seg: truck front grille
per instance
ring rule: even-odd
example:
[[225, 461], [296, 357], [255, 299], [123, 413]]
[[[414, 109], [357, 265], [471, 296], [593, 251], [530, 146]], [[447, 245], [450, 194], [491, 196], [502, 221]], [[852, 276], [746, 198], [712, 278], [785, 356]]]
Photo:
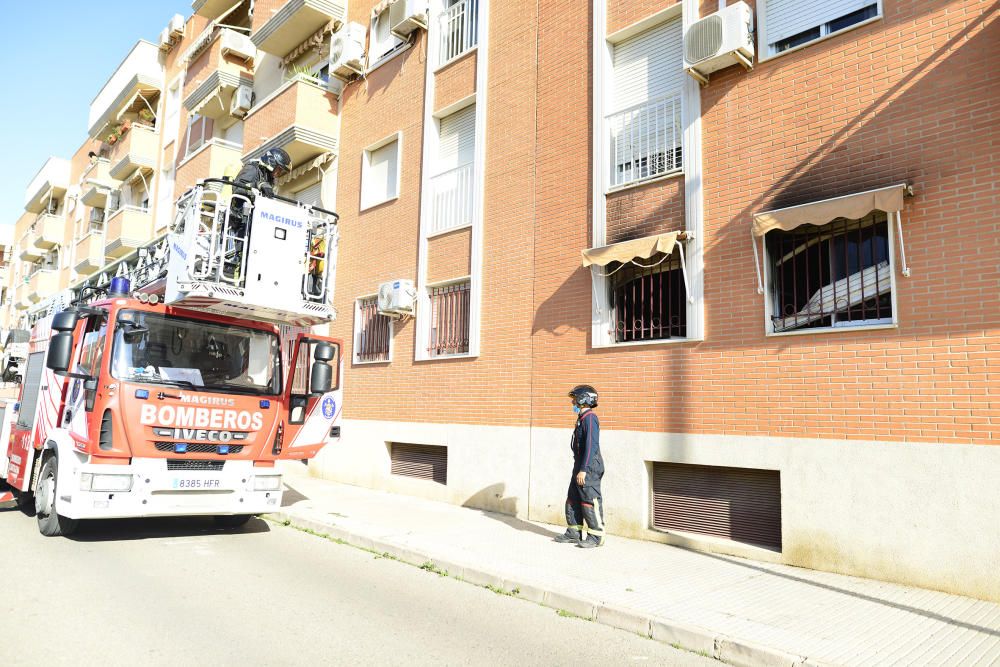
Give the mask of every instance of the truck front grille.
[[168, 471], [222, 471], [225, 461], [197, 460], [175, 459], [167, 459], [167, 467]]
[[[214, 444], [192, 443], [187, 443], [187, 453], [203, 453], [214, 454], [219, 453], [219, 445]], [[164, 452], [174, 452], [176, 443], [172, 442], [163, 442], [159, 441], [154, 443], [157, 451]], [[239, 454], [245, 446], [242, 445], [228, 445], [228, 454]]]

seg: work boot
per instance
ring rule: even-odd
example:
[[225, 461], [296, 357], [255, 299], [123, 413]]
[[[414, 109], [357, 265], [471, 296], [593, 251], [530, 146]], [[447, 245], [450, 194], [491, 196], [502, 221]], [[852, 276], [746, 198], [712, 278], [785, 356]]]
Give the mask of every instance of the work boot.
[[560, 543], [580, 543], [582, 536], [579, 530], [568, 529], [565, 533], [555, 537], [553, 541]]
[[604, 535], [597, 536], [599, 535], [588, 534], [587, 538], [578, 542], [577, 546], [580, 548], [592, 548], [599, 547], [604, 545]]

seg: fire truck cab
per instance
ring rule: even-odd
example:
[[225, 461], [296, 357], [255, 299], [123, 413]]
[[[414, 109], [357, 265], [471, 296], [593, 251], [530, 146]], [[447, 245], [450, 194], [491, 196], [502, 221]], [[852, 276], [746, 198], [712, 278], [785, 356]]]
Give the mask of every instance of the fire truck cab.
[[72, 305], [37, 322], [31, 331], [19, 408], [8, 439], [5, 477], [23, 506], [33, 506], [43, 535], [69, 534], [84, 519], [194, 515], [212, 515], [223, 525], [240, 525], [256, 514], [274, 511], [281, 505], [282, 481], [274, 462], [282, 458], [307, 459], [339, 435], [341, 342], [311, 333], [309, 326], [329, 320], [329, 281], [316, 279], [315, 263], [308, 277], [312, 235], [322, 234], [328, 249], [335, 249], [330, 213], [276, 200], [259, 207], [270, 219], [257, 225], [269, 238], [294, 239], [297, 229], [299, 244], [286, 252], [287, 307], [275, 297], [273, 280], [260, 290], [253, 283], [275, 269], [257, 262], [253, 276], [246, 271], [247, 256], [263, 255], [266, 246], [249, 238], [235, 271], [225, 272], [219, 260], [214, 275], [207, 274], [206, 252], [220, 260], [230, 244], [217, 227], [226, 223], [228, 201], [204, 192], [200, 185], [173, 225], [158, 271], [138, 262], [130, 273], [148, 279], [134, 291], [127, 275], [118, 275], [93, 299], [78, 298]]

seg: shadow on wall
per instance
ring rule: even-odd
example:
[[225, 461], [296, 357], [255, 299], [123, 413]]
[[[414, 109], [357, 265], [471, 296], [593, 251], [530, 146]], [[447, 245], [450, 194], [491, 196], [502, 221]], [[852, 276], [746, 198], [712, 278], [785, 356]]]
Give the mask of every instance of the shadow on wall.
[[504, 495], [505, 483], [498, 483], [486, 487], [475, 493], [462, 503], [462, 507], [480, 509], [485, 517], [490, 518], [517, 530], [535, 533], [547, 537], [553, 537], [560, 533], [551, 531], [516, 517], [518, 502], [518, 497], [508, 497]]

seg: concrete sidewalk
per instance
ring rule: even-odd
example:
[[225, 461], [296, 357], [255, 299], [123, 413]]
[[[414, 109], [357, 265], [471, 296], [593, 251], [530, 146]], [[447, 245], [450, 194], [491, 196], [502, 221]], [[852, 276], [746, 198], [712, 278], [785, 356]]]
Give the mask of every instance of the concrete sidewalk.
[[283, 509], [272, 517], [419, 565], [430, 562], [438, 569], [470, 582], [513, 590], [521, 597], [741, 665], [1000, 665], [1000, 604], [877, 581], [691, 551], [664, 545], [610, 536], [605, 548], [585, 550], [551, 541], [563, 528], [467, 508], [338, 484], [310, 477], [305, 465], [284, 463], [286, 489]]

